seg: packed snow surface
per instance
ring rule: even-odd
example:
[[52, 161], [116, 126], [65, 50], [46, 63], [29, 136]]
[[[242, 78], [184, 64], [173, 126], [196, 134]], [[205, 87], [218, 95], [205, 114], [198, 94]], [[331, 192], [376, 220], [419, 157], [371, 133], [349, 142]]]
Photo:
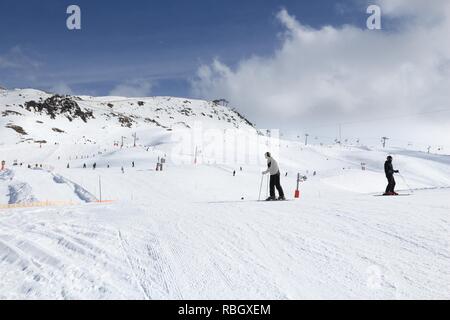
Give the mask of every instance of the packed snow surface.
[[[44, 112], [24, 108], [26, 101], [43, 101], [52, 95], [33, 90], [0, 91], [0, 160], [6, 160], [6, 167], [0, 175], [0, 299], [414, 299], [450, 299], [450, 157], [444, 154], [436, 155], [400, 148], [383, 148], [376, 146], [305, 145], [298, 142], [280, 140], [275, 157], [279, 160], [285, 193], [291, 202], [257, 202], [267, 196], [267, 180], [260, 175], [265, 168], [264, 152], [268, 146], [268, 137], [259, 141], [259, 149], [247, 151], [245, 158], [223, 161], [223, 155], [181, 149], [178, 137], [192, 133], [199, 122], [204, 130], [236, 130], [247, 136], [257, 132], [246, 120], [227, 108], [200, 101], [162, 97], [137, 99], [78, 97], [78, 106], [92, 111], [95, 118], [85, 121], [73, 117], [74, 113], [56, 114], [54, 119]], [[394, 166], [402, 174], [396, 176], [398, 191], [409, 196], [377, 198], [385, 189], [383, 163], [388, 154], [394, 155]], [[294, 201], [297, 173], [308, 178], [300, 184], [301, 198]], [[156, 162], [162, 157], [167, 159], [163, 171], [155, 171]], [[122, 122], [110, 113], [123, 114]], [[48, 203], [41, 207], [30, 207], [35, 203]], [[135, 147], [133, 137], [136, 132], [139, 138]], [[256, 157], [257, 163], [247, 160]]]

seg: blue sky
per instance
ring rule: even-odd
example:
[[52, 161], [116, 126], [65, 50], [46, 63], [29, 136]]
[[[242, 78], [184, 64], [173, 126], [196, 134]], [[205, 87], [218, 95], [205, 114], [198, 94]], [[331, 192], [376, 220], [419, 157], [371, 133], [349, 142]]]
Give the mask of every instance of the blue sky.
[[[0, 85], [7, 87], [32, 87], [47, 90], [68, 86], [75, 94], [107, 95], [117, 86], [145, 82], [151, 83], [151, 95], [191, 96], [190, 83], [200, 65], [209, 63], [216, 57], [231, 67], [252, 55], [270, 56], [280, 44], [279, 34], [284, 29], [275, 16], [284, 7], [303, 24], [317, 28], [325, 25], [340, 26], [344, 24], [364, 25], [366, 17], [364, 2], [320, 0], [311, 1], [289, 0], [138, 0], [132, 1], [80, 0], [76, 1], [54, 0], [37, 1], [11, 0], [0, 0]], [[66, 27], [66, 7], [71, 4], [80, 5], [82, 13], [82, 31], [69, 31]]]

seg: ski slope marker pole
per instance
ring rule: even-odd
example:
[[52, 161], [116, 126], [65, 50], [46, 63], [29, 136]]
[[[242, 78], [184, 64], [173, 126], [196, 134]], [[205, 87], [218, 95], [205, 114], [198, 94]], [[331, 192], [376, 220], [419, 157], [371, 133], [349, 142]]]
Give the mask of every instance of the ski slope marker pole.
[[297, 187], [295, 191], [295, 198], [298, 199], [300, 198], [299, 184], [300, 182], [300, 173], [298, 173], [297, 176]]
[[99, 194], [100, 202], [102, 202], [102, 189], [101, 180], [101, 176], [99, 176]]

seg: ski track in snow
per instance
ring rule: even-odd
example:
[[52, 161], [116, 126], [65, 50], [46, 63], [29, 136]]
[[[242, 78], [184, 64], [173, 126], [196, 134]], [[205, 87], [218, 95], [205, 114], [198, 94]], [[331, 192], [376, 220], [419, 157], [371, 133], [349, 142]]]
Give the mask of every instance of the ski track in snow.
[[118, 235], [120, 244], [125, 254], [133, 275], [143, 292], [146, 299], [162, 299], [166, 298], [175, 299], [180, 299], [181, 297], [172, 273], [170, 264], [168, 262], [159, 240], [153, 235], [147, 232], [144, 238], [134, 237], [131, 244], [130, 239], [126, 239], [119, 230]]
[[6, 181], [8, 180], [12, 180], [14, 177], [14, 173], [13, 171], [9, 169], [4, 169], [6, 170], [0, 171], [0, 180]]
[[[16, 177], [13, 170], [7, 169], [0, 173], [0, 181], [3, 181], [2, 187], [7, 189], [6, 195], [8, 199], [8, 204], [33, 203], [39, 201], [37, 197], [34, 195], [33, 188], [29, 183], [16, 179]], [[35, 173], [50, 174], [52, 182], [45, 180], [42, 180], [42, 177], [47, 178], [42, 176], [38, 186], [45, 189], [47, 183], [54, 183], [67, 186], [79, 200], [87, 203], [92, 202], [96, 202], [97, 198], [91, 193], [80, 185], [66, 178], [61, 175], [48, 170], [36, 169], [25, 169], [24, 173], [28, 170], [28, 172]], [[26, 174], [22, 174], [22, 178], [27, 178]]]
[[[0, 225], [0, 268], [5, 280], [1, 285], [0, 296], [6, 297], [7, 292], [14, 293], [7, 298], [51, 298], [66, 299], [97, 298], [108, 297], [113, 293], [109, 290], [114, 289], [116, 298], [125, 298], [120, 293], [119, 289], [112, 286], [108, 289], [104, 280], [108, 279], [109, 284], [119, 282], [119, 278], [127, 279], [127, 271], [119, 269], [115, 263], [120, 257], [111, 256], [104, 250], [105, 246], [101, 244], [110, 241], [115, 237], [113, 230], [106, 228], [80, 226], [76, 224], [67, 223], [55, 224], [38, 219], [39, 211], [35, 210], [32, 214], [25, 214], [20, 220], [20, 225], [9, 223], [3, 219]], [[50, 215], [64, 215], [64, 212], [50, 210]], [[23, 238], [18, 230], [25, 231], [30, 239]], [[9, 266], [16, 266], [19, 270], [5, 268]], [[101, 271], [107, 265], [109, 270]], [[14, 291], [4, 291], [5, 287]], [[132, 292], [128, 295], [133, 296]]]
[[97, 198], [87, 190], [78, 184], [75, 183], [64, 177], [59, 174], [54, 173], [50, 172], [52, 173], [54, 182], [60, 184], [65, 184], [69, 186], [78, 197], [81, 200], [88, 203], [97, 201]]
[[32, 193], [32, 189], [31, 186], [26, 183], [22, 182], [14, 182], [8, 186], [9, 190], [9, 204], [24, 203], [29, 203], [36, 202], [37, 200]]
[[[449, 221], [446, 208], [440, 202], [430, 201], [436, 208], [431, 216], [425, 203], [412, 212], [401, 205], [414, 199], [386, 199], [390, 205], [386, 207], [377, 201], [369, 201], [356, 195], [322, 203], [285, 202], [277, 204], [277, 212], [265, 203], [232, 203], [226, 206], [216, 204], [184, 202], [164, 208], [157, 205], [122, 203], [100, 209], [90, 205], [71, 208], [49, 209], [25, 209], [1, 214], [0, 219], [0, 272], [6, 280], [0, 284], [0, 297], [5, 298], [47, 298], [70, 299], [82, 298], [191, 299], [207, 298], [268, 299], [323, 298], [448, 298], [450, 290], [444, 285], [450, 281], [448, 242]], [[368, 286], [371, 268], [381, 273], [374, 289]], [[364, 204], [364, 211], [355, 211], [350, 208]], [[160, 194], [158, 203], [167, 203], [168, 199]], [[333, 209], [338, 202], [341, 209]]]
[[31, 186], [27, 183], [15, 180], [14, 178], [15, 176], [13, 171], [9, 169], [0, 172], [0, 180], [6, 182], [7, 187], [8, 191], [7, 195], [8, 199], [8, 204], [26, 203], [35, 202], [37, 201], [36, 197], [33, 195], [33, 191]]

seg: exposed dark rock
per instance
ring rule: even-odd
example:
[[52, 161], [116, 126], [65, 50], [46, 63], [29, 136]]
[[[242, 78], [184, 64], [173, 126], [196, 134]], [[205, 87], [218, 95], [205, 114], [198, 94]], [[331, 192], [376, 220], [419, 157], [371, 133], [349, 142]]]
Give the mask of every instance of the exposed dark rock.
[[25, 103], [25, 109], [29, 111], [33, 111], [41, 113], [45, 113], [51, 117], [51, 119], [55, 119], [57, 115], [64, 115], [70, 122], [74, 119], [79, 118], [85, 122], [89, 119], [94, 118], [92, 111], [87, 109], [82, 110], [77, 103], [69, 96], [64, 96], [54, 95], [54, 96], [47, 98], [44, 102], [40, 103], [33, 101], [29, 101]]
[[225, 99], [218, 99], [213, 101], [212, 102], [213, 106], [218, 106], [218, 105], [227, 107], [229, 103], [230, 102]]
[[14, 111], [10, 110], [6, 110], [2, 112], [2, 117], [5, 117], [9, 115], [22, 115], [21, 113]]
[[134, 121], [133, 119], [129, 117], [124, 115], [120, 115], [118, 118], [119, 122], [120, 122], [122, 127], [126, 127], [131, 128]]
[[19, 126], [12, 124], [8, 124], [4, 127], [12, 129], [18, 133], [22, 135], [27, 135], [27, 134], [23, 128]]
[[179, 112], [184, 115], [187, 116], [195, 115], [195, 112], [194, 114], [191, 108], [184, 107], [186, 108], [184, 108], [181, 110]]
[[57, 128], [52, 128], [53, 131], [59, 133], [65, 133], [65, 131]]
[[237, 114], [237, 116], [243, 120], [245, 122], [252, 127], [256, 128], [254, 127], [256, 126], [252, 123], [246, 118], [235, 109], [232, 109], [233, 112]]
[[149, 123], [152, 123], [159, 127], [161, 127], [167, 129], [167, 127], [162, 125], [157, 121], [153, 119], [147, 118], [144, 119], [144, 120]]
[[181, 125], [187, 128], [191, 128], [189, 125], [184, 122], [178, 122], [173, 125]]
[[137, 121], [133, 120], [134, 116], [128, 116], [124, 114], [119, 114], [112, 112], [108, 114], [104, 114], [109, 118], [112, 117], [114, 117], [118, 118], [118, 120], [122, 127], [126, 127], [131, 128], [134, 122], [135, 123]]

